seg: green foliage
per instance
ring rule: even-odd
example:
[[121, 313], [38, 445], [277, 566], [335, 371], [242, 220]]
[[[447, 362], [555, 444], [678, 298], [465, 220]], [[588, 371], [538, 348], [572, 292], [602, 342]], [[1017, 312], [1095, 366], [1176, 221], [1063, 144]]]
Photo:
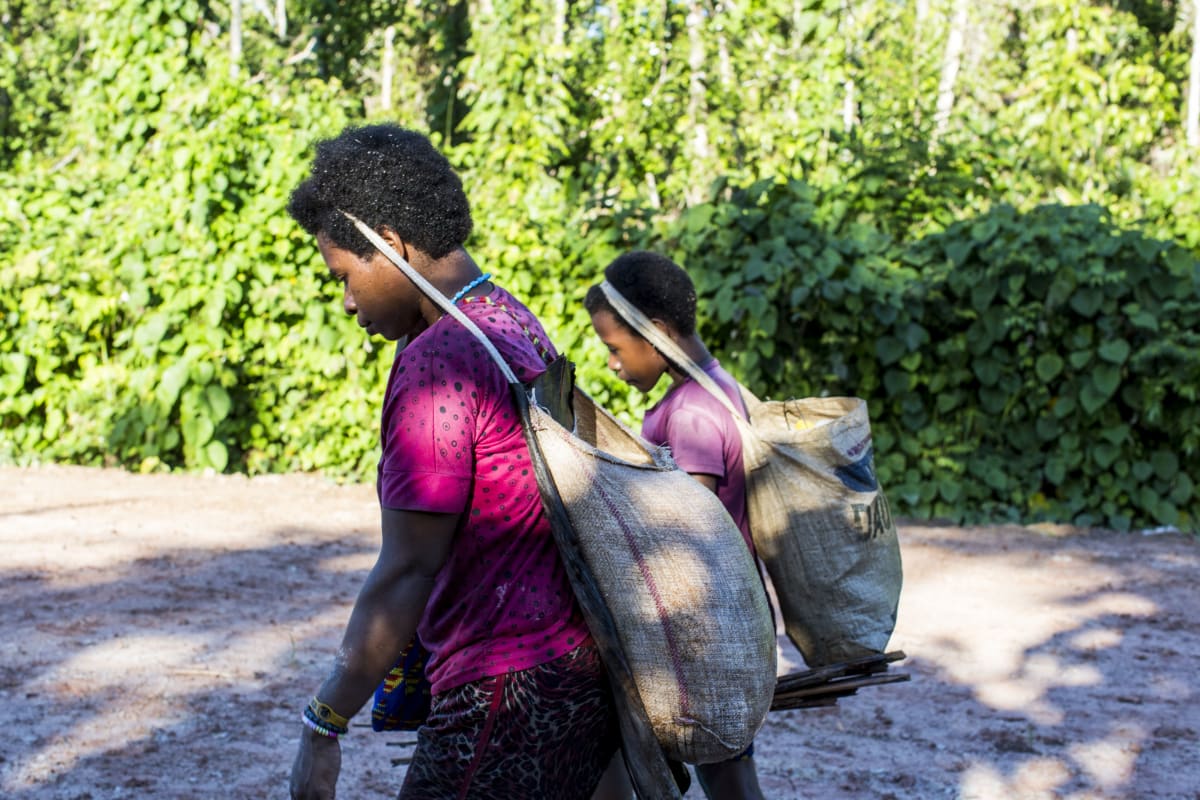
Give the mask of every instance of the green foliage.
[[1158, 66], [1153, 42], [1128, 15], [1081, 5], [1059, 6], [1031, 18], [1029, 36], [1032, 40], [1065, 40], [1065, 48], [1023, 48], [1020, 63], [1024, 66], [1019, 76], [1028, 88], [1011, 97], [999, 119], [1012, 126], [1014, 138], [1026, 145], [1026, 167], [1046, 181], [1076, 187], [1083, 202], [1099, 199], [1104, 191], [1119, 195], [1123, 178], [1104, 169], [1117, 151], [1134, 161], [1148, 156], [1152, 147], [1177, 123], [1178, 86]]
[[83, 63], [74, 55], [76, 41], [84, 32], [82, 15], [70, 9], [72, 4], [53, 0], [37, 5], [10, 0], [0, 12], [0, 168], [8, 167], [23, 150], [40, 149], [45, 141], [59, 132], [57, 115], [69, 106], [74, 82], [79, 80]]
[[1179, 18], [1179, 0], [1118, 0], [1112, 5], [1121, 10], [1131, 13], [1142, 27], [1153, 36], [1160, 37], [1168, 35], [1174, 30]]
[[839, 236], [842, 202], [836, 192], [822, 193], [801, 182], [776, 183], [761, 181], [732, 193], [729, 200], [693, 207], [665, 233], [667, 252], [694, 275], [704, 319], [701, 335], [711, 345], [728, 353], [727, 362], [745, 383], [768, 395], [870, 392], [879, 382], [875, 353], [858, 349], [858, 342], [869, 340], [882, 324], [892, 325], [907, 317], [905, 293], [916, 273], [911, 269], [894, 268], [888, 260], [890, 239], [858, 228], [855, 236]]
[[[935, 514], [962, 517], [966, 508], [983, 518], [1064, 519], [1123, 528], [1146, 524], [1195, 525], [1200, 503], [1191, 486], [1200, 464], [1200, 414], [1195, 403], [1200, 381], [1200, 263], [1183, 248], [1114, 227], [1098, 208], [1045, 206], [1023, 215], [1003, 206], [976, 220], [962, 222], [913, 246], [919, 260], [928, 260], [926, 310], [935, 363], [913, 378], [907, 392], [889, 393], [889, 404], [920, 397], [938, 434], [934, 446], [905, 461], [912, 467], [943, 461], [948, 474], [970, 476], [952, 498], [935, 498], [928, 510]], [[908, 491], [918, 492], [921, 481], [909, 481]], [[1162, 462], [1163, 469], [1147, 472], [1147, 466]]]
[[[176, 23], [199, 12], [195, 2], [155, 2], [163, 24], [149, 25], [144, 10], [119, 5], [89, 33], [90, 78], [81, 83], [63, 128], [74, 133], [61, 143], [79, 155], [63, 166], [39, 164], [20, 175], [5, 175], [3, 199], [13, 266], [0, 274], [0, 309], [12, 334], [0, 339], [0, 413], [9, 457], [117, 463], [145, 469], [173, 466], [249, 469], [358, 469], [370, 444], [371, 416], [361, 384], [381, 371], [330, 305], [311, 302], [325, 292], [311, 269], [296, 270], [296, 258], [311, 263], [316, 252], [283, 214], [288, 189], [303, 176], [309, 137], [295, 128], [335, 130], [345, 122], [344, 107], [324, 84], [310, 84], [303, 93], [278, 85], [247, 90], [228, 81], [227, 63], [217, 59], [209, 72], [197, 69], [204, 29]], [[345, 401], [364, 430], [358, 441], [327, 440], [325, 433], [346, 423], [340, 403]], [[140, 59], [127, 65], [117, 56], [122, 46], [134, 50]], [[106, 142], [97, 142], [90, 131], [107, 130]], [[313, 405], [318, 396], [332, 405]]]
[[[538, 313], [593, 395], [632, 425], [651, 397], [634, 396], [609, 373], [580, 301], [611, 258], [632, 247], [664, 250], [692, 270], [701, 293], [701, 333], [742, 380], [763, 395], [858, 394], [870, 401], [881, 473], [902, 513], [958, 519], [1068, 519], [1112, 525], [1196, 524], [1196, 253], [1200, 252], [1200, 162], [1178, 142], [1190, 43], [1174, 4], [1029, 2], [972, 6], [970, 38], [948, 119], [935, 119], [950, 1], [934, 0], [921, 20], [912, 4], [777, 0], [712, 3], [562, 3], [330, 0], [289, 1], [286, 30], [246, 2], [240, 63], [231, 64], [229, 6], [197, 0], [102, 0], [89, 4], [10, 2], [0, 9], [0, 444], [0, 460], [113, 463], [139, 469], [310, 470], [367, 478], [376, 458], [377, 403], [390, 357], [343, 316], [312, 244], [283, 212], [288, 192], [304, 175], [313, 141], [354, 122], [385, 118], [428, 131], [461, 171], [476, 214], [471, 254]], [[384, 49], [393, 42], [392, 108], [383, 105]]]
[[768, 397], [855, 394], [868, 398], [874, 419], [879, 473], [900, 513], [965, 521], [1055, 519], [1118, 527], [1157, 524], [1196, 526], [1200, 505], [1194, 486], [1200, 467], [1200, 262], [1182, 247], [1118, 229], [1096, 207], [1041, 206], [1023, 215], [1007, 205], [909, 244], [895, 244], [878, 235], [843, 238], [835, 234], [840, 196], [795, 183], [748, 186], [725, 203], [693, 207], [668, 234], [664, 247], [695, 276], [703, 312], [701, 335], [751, 388]]

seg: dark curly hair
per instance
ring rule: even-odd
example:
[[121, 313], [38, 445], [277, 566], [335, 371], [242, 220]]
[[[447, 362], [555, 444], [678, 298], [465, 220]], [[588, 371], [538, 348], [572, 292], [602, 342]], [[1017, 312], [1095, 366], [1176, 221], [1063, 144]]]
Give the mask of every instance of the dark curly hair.
[[472, 230], [470, 208], [460, 180], [448, 161], [423, 134], [390, 123], [346, 129], [336, 137], [318, 142], [310, 176], [293, 190], [286, 210], [312, 235], [324, 234], [337, 246], [365, 258], [375, 249], [340, 212], [347, 211], [378, 231], [384, 225], [433, 258], [441, 258], [463, 245]]
[[[670, 324], [682, 335], [689, 336], [694, 333], [697, 298], [693, 282], [684, 270], [667, 257], [649, 251], [631, 251], [616, 258], [605, 269], [605, 279], [625, 298], [648, 317], [660, 319]], [[599, 285], [589, 287], [584, 303], [589, 315], [606, 309], [623, 325], [625, 321], [612, 309]]]

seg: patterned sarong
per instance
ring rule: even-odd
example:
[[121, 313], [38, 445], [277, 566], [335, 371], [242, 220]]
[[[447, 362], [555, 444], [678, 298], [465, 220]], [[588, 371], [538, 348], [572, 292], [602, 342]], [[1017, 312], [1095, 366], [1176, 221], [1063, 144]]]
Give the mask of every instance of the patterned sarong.
[[617, 720], [596, 648], [590, 643], [542, 666], [476, 681], [435, 696], [427, 724], [419, 729], [416, 749], [399, 796], [400, 800], [513, 800], [518, 797], [543, 800], [588, 800], [618, 746]]

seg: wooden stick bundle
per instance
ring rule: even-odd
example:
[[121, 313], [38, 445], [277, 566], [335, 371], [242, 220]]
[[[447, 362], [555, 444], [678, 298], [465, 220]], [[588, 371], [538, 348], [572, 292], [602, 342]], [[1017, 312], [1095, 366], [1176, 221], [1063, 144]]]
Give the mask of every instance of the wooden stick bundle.
[[867, 656], [810, 670], [788, 674], [779, 678], [771, 706], [771, 711], [786, 710], [834, 705], [839, 698], [855, 694], [861, 687], [908, 681], [911, 677], [906, 673], [886, 674], [891, 663], [904, 659], [906, 655], [901, 651], [894, 651], [889, 653]]

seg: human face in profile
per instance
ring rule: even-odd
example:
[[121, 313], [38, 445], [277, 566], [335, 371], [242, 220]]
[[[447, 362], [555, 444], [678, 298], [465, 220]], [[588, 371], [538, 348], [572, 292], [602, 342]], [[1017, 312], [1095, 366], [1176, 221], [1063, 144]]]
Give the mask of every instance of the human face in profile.
[[346, 313], [355, 316], [358, 324], [370, 334], [377, 334], [391, 341], [414, 337], [429, 325], [421, 313], [420, 296], [415, 286], [381, 253], [374, 251], [365, 258], [338, 246], [323, 233], [317, 236], [318, 247], [332, 277], [343, 285], [343, 308]]
[[649, 342], [616, 318], [612, 312], [606, 309], [600, 309], [590, 316], [593, 328], [609, 350], [608, 366], [621, 380], [643, 392], [649, 392], [667, 370], [668, 363]]

